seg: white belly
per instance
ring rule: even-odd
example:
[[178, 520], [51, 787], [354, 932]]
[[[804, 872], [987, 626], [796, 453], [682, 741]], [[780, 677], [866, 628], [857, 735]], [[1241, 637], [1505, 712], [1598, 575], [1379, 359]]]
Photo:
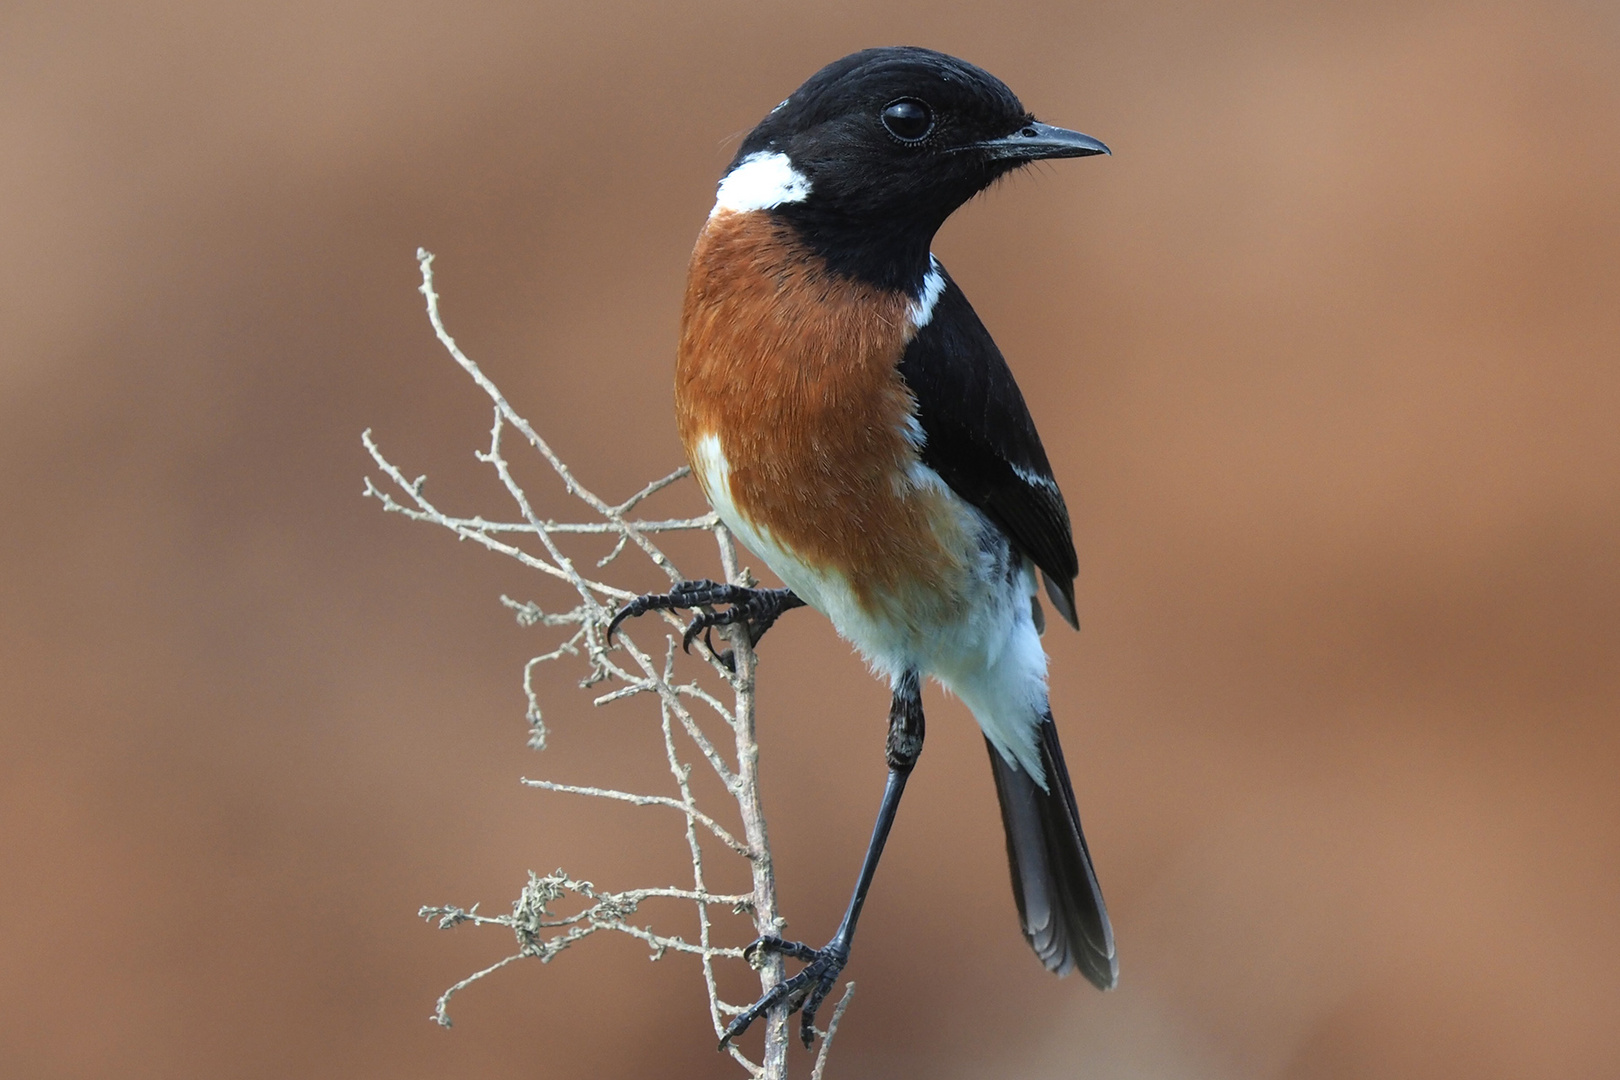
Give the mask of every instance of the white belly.
[[1033, 622], [1031, 604], [1037, 588], [1033, 568], [1010, 548], [1003, 534], [976, 509], [950, 491], [933, 471], [919, 463], [913, 467], [912, 487], [920, 494], [946, 498], [963, 520], [959, 533], [972, 548], [960, 554], [971, 572], [949, 586], [950, 596], [893, 597], [890, 604], [864, 605], [841, 573], [809, 565], [738, 511], [732, 497], [729, 465], [717, 434], [701, 436], [693, 455], [694, 468], [714, 510], [743, 544], [761, 558], [797, 596], [827, 616], [841, 636], [853, 644], [872, 667], [892, 682], [909, 669], [932, 677], [963, 700], [998, 751], [1041, 782], [1044, 778], [1036, 743], [1037, 726], [1047, 710], [1046, 657]]

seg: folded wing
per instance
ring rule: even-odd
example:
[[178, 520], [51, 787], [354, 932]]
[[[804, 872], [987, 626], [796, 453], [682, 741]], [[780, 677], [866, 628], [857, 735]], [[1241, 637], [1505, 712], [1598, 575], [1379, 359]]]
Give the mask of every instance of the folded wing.
[[1073, 589], [1078, 567], [1068, 512], [1024, 399], [999, 349], [959, 288], [948, 278], [930, 319], [909, 344], [900, 362], [901, 376], [917, 401], [917, 417], [923, 432], [922, 458], [954, 491], [1000, 526], [1017, 548], [1041, 569], [1049, 598], [1065, 620], [1077, 627]]

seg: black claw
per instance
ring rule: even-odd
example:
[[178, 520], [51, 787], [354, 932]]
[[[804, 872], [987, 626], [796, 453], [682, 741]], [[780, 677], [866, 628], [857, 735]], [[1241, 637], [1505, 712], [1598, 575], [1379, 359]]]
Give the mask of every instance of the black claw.
[[606, 633], [606, 640], [610, 642], [620, 624], [628, 618], [641, 614], [641, 611], [634, 610], [637, 600], [632, 600], [617, 612], [609, 624]]
[[730, 605], [721, 611], [699, 611], [683, 632], [682, 648], [689, 653], [691, 644], [701, 634], [710, 652], [730, 669], [735, 671], [735, 661], [730, 651], [722, 652], [715, 649], [709, 632], [713, 627], [742, 623], [746, 629], [750, 645], [756, 644], [782, 613], [803, 605], [803, 601], [788, 589], [758, 589], [719, 583], [707, 579], [677, 582], [667, 594], [648, 594], [631, 599], [610, 621], [606, 635], [609, 641], [623, 621], [656, 610], [694, 609], [717, 603]]
[[832, 989], [838, 973], [834, 971], [830, 978], [817, 980], [816, 984], [811, 990], [802, 1007], [801, 1013], [800, 1038], [807, 1050], [812, 1046], [816, 1030], [814, 1021], [819, 1008]]
[[719, 1049], [724, 1051], [732, 1040], [745, 1032], [754, 1021], [779, 1004], [787, 1003], [789, 1013], [803, 1009], [799, 1035], [807, 1049], [813, 1044], [815, 1033], [814, 1021], [816, 1012], [833, 988], [848, 959], [848, 946], [836, 941], [817, 951], [800, 942], [792, 942], [773, 936], [764, 936], [744, 949], [744, 956], [751, 961], [760, 951], [773, 951], [808, 963], [801, 971], [771, 988], [755, 1003], [732, 1020], [720, 1042]]
[[818, 951], [802, 942], [789, 941], [773, 935], [765, 935], [744, 948], [744, 960], [752, 964], [755, 956], [762, 952], [773, 952], [807, 962], [815, 961]]
[[699, 612], [691, 621], [683, 633], [682, 642], [683, 651], [690, 652], [690, 645], [700, 634], [704, 635], [705, 643], [713, 652], [712, 639], [707, 632], [715, 623], [713, 616], [708, 613]]

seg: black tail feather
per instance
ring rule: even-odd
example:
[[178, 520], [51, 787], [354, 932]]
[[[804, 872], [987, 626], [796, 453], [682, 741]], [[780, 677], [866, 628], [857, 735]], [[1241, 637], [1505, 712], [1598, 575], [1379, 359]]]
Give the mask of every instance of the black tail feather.
[[1112, 989], [1118, 981], [1118, 967], [1111, 927], [1081, 827], [1075, 799], [1053, 720], [1049, 713], [1040, 724], [1039, 747], [1048, 786], [1043, 790], [1026, 771], [1008, 763], [987, 740], [1006, 836], [1013, 891], [1025, 937], [1046, 967], [1062, 976], [1077, 968], [1099, 989]]

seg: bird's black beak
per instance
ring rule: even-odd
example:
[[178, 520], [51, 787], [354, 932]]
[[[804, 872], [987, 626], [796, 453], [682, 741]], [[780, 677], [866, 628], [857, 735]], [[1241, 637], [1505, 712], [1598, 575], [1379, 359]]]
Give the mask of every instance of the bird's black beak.
[[970, 148], [982, 152], [992, 160], [1009, 160], [1024, 162], [1046, 159], [1112, 154], [1109, 148], [1100, 141], [1078, 132], [1034, 121], [1030, 121], [1010, 135], [973, 144]]

